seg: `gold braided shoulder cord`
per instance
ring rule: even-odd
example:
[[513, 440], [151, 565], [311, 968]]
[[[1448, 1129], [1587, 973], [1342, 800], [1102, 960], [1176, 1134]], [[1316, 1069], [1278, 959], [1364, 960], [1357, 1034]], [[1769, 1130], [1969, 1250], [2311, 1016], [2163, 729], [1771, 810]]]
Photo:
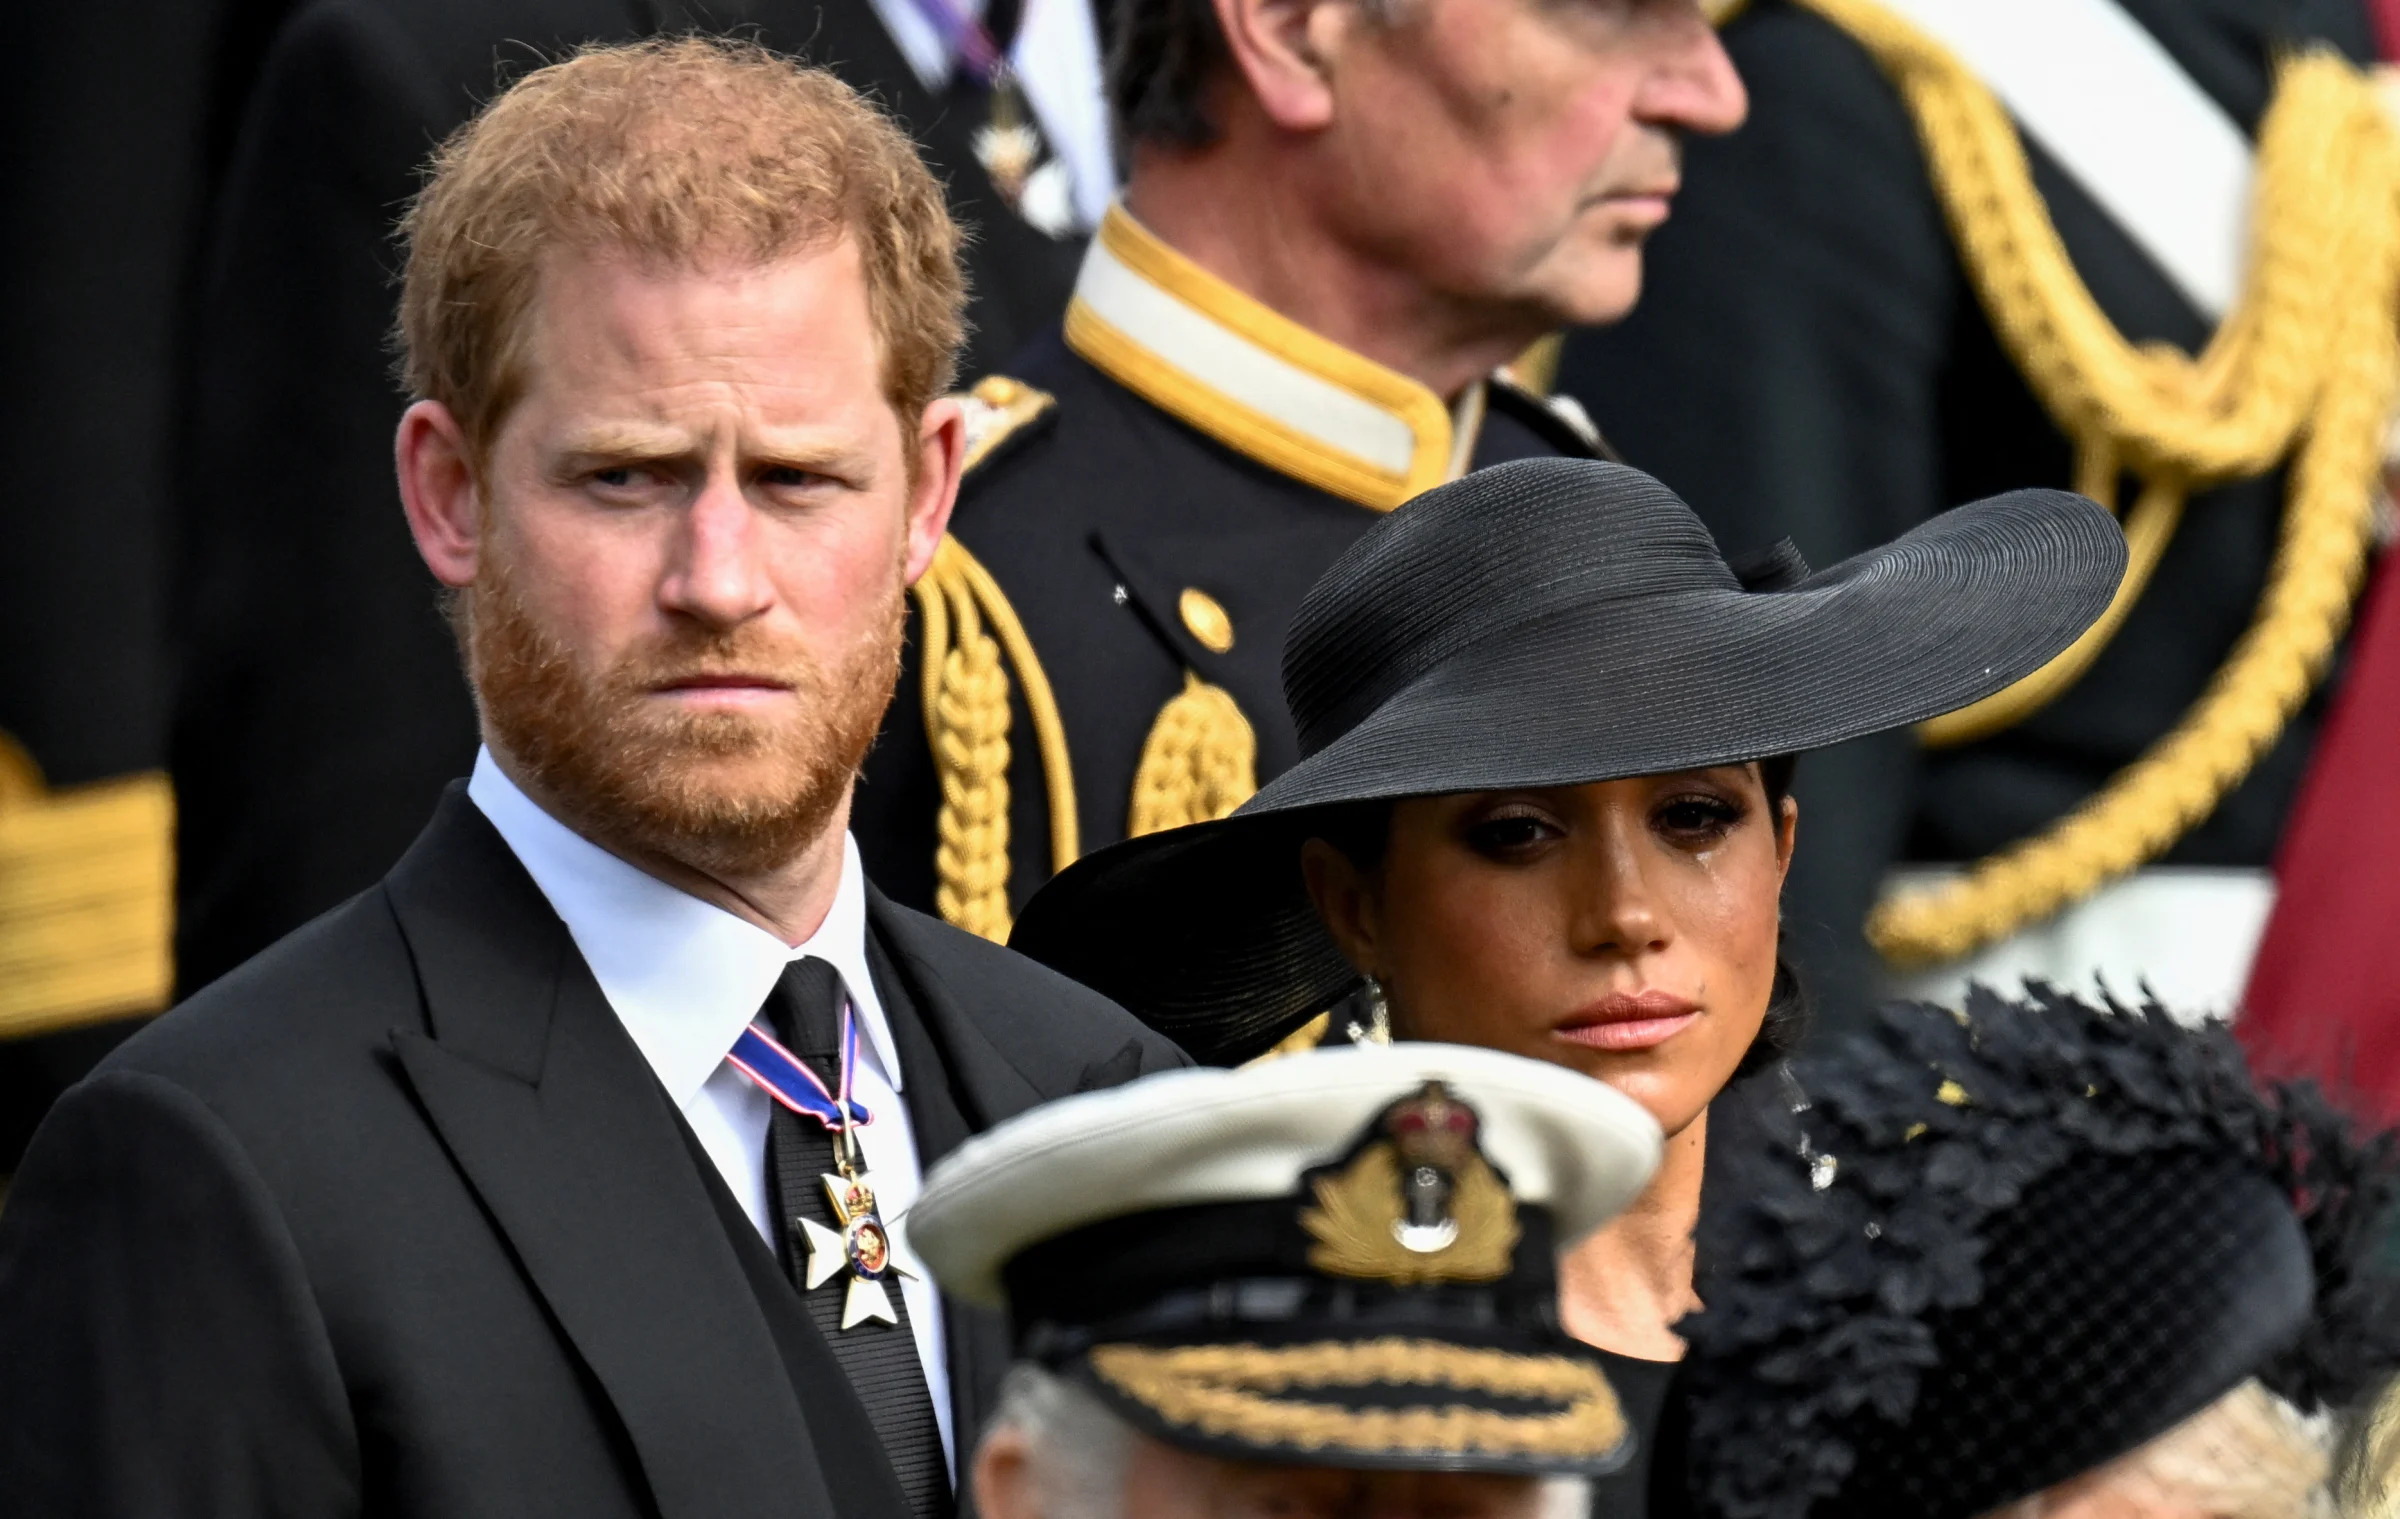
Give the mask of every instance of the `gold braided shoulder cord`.
[[2051, 915], [2167, 850], [2236, 786], [2306, 698], [2338, 642], [2364, 569], [2381, 448], [2395, 380], [2395, 297], [2400, 294], [2400, 146], [2366, 76], [2326, 52], [2285, 62], [2258, 143], [2250, 270], [2242, 298], [2199, 359], [2125, 341], [2074, 271], [2032, 181], [2021, 143], [2004, 107], [1952, 54], [1872, 0], [1801, 0], [1860, 41], [1895, 82], [1913, 115], [1962, 259], [1999, 337], [2050, 414], [2078, 445], [2078, 488], [2108, 503], [2121, 470], [2145, 482], [2127, 525], [2131, 561], [2124, 587], [2099, 625], [2043, 671], [1983, 702], [1925, 726], [1928, 744], [1962, 743], [2010, 726], [2070, 686], [2112, 637], [2164, 551], [2190, 490], [2261, 473], [2291, 456], [2290, 494], [2278, 547], [2253, 623], [2192, 709], [2154, 747], [2053, 827], [1980, 862], [1958, 880], [1888, 896], [1869, 919], [1868, 936], [1888, 959], [1902, 966], [1950, 961]]
[[[1046, 674], [1011, 604], [993, 577], [956, 539], [945, 535], [928, 570], [911, 590], [921, 615], [924, 640], [922, 688], [923, 715], [940, 791], [936, 828], [936, 906], [943, 920], [998, 943], [1010, 933], [1010, 666], [1022, 684], [1042, 763], [1050, 821], [1053, 870], [1064, 869], [1081, 852], [1072, 771], [1063, 725]], [[975, 468], [1006, 437], [1050, 409], [1050, 396], [1006, 377], [991, 376], [967, 395], [967, 469]]]
[[1145, 741], [1137, 769], [1129, 812], [1128, 835], [1136, 836], [1227, 816], [1257, 791], [1255, 732], [1230, 693], [1186, 670], [1184, 689], [1162, 707]]
[[924, 715], [941, 791], [936, 848], [936, 905], [944, 920], [995, 942], [1005, 942], [1011, 925], [1009, 902], [1010, 684], [1002, 654], [1022, 685], [1043, 767], [1050, 820], [1053, 870], [1064, 869], [1080, 852], [1071, 765], [1062, 722], [1045, 673], [1012, 607], [988, 571], [953, 538], [944, 537], [932, 565], [913, 590], [924, 622]]

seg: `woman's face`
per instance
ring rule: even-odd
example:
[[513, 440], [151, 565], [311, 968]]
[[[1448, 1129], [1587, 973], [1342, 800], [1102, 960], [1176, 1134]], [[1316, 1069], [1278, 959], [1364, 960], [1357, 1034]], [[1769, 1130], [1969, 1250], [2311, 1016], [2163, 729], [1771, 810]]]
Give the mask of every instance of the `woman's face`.
[[1758, 1034], [1770, 996], [1777, 955], [1779, 893], [1794, 841], [1795, 804], [1772, 810], [1755, 763], [1556, 788], [1410, 799], [1396, 804], [1381, 868], [1365, 873], [1325, 840], [1309, 840], [1302, 861], [1319, 911], [1351, 962], [1382, 983], [1397, 1037], [1481, 1045], [1568, 1065], [1607, 1082], [1643, 1104], [1670, 1135], [1690, 1124], [1723, 1087]]

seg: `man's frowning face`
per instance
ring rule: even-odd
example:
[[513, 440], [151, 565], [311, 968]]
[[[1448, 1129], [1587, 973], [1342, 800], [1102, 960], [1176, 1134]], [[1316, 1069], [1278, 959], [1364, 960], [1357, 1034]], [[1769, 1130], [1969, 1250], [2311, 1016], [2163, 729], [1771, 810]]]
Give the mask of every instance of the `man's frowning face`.
[[488, 740], [539, 798], [579, 828], [622, 852], [657, 855], [720, 878], [773, 870], [837, 825], [898, 673], [905, 584], [931, 560], [955, 485], [955, 409], [941, 402], [911, 432], [886, 401], [858, 251], [845, 239], [762, 266], [660, 271], [608, 256], [558, 255], [545, 264], [524, 337], [525, 390], [498, 430], [477, 479], [481, 533], [464, 565], [426, 551], [442, 578], [463, 584], [470, 664]]

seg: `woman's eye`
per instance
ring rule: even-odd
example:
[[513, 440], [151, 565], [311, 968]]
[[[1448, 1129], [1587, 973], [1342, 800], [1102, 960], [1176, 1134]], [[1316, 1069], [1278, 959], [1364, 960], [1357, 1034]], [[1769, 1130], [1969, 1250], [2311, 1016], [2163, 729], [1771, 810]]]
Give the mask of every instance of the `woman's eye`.
[[1471, 848], [1488, 856], [1501, 857], [1523, 853], [1560, 836], [1560, 830], [1546, 819], [1529, 815], [1505, 815], [1479, 821], [1468, 829], [1467, 838]]
[[1715, 797], [1681, 797], [1666, 802], [1655, 813], [1655, 821], [1663, 831], [1683, 838], [1714, 838], [1722, 835], [1743, 819], [1744, 811], [1739, 805]]

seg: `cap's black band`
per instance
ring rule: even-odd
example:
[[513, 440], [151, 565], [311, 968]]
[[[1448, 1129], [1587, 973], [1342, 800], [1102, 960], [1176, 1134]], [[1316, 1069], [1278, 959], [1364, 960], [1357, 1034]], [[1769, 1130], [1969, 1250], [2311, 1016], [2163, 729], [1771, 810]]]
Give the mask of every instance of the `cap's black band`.
[[1253, 1331], [1278, 1339], [1290, 1331], [1348, 1339], [1370, 1335], [1423, 1335], [1459, 1342], [1517, 1343], [1529, 1335], [1545, 1341], [1561, 1333], [1554, 1296], [1527, 1293], [1519, 1286], [1451, 1284], [1405, 1288], [1329, 1282], [1323, 1278], [1257, 1277], [1221, 1280], [1200, 1288], [1171, 1293], [1136, 1311], [1092, 1322], [1028, 1321], [1019, 1336], [1025, 1355], [1052, 1365], [1082, 1354], [1095, 1344], [1189, 1338], [1206, 1340]]
[[1490, 1324], [1499, 1329], [1536, 1330], [1555, 1326], [1557, 1288], [1552, 1225], [1547, 1209], [1524, 1204], [1515, 1209], [1519, 1233], [1508, 1274], [1490, 1282], [1441, 1282], [1409, 1286], [1328, 1276], [1311, 1262], [1312, 1241], [1299, 1223], [1300, 1207], [1289, 1198], [1188, 1205], [1101, 1221], [1033, 1245], [1011, 1260], [1001, 1273], [1021, 1340], [1038, 1328], [1053, 1334], [1081, 1329], [1090, 1344], [1102, 1325], [1111, 1337], [1132, 1337], [1121, 1326], [1145, 1321], [1161, 1334], [1188, 1325], [1255, 1323], [1264, 1325], [1322, 1317], [1352, 1325], [1367, 1318], [1394, 1323]]

